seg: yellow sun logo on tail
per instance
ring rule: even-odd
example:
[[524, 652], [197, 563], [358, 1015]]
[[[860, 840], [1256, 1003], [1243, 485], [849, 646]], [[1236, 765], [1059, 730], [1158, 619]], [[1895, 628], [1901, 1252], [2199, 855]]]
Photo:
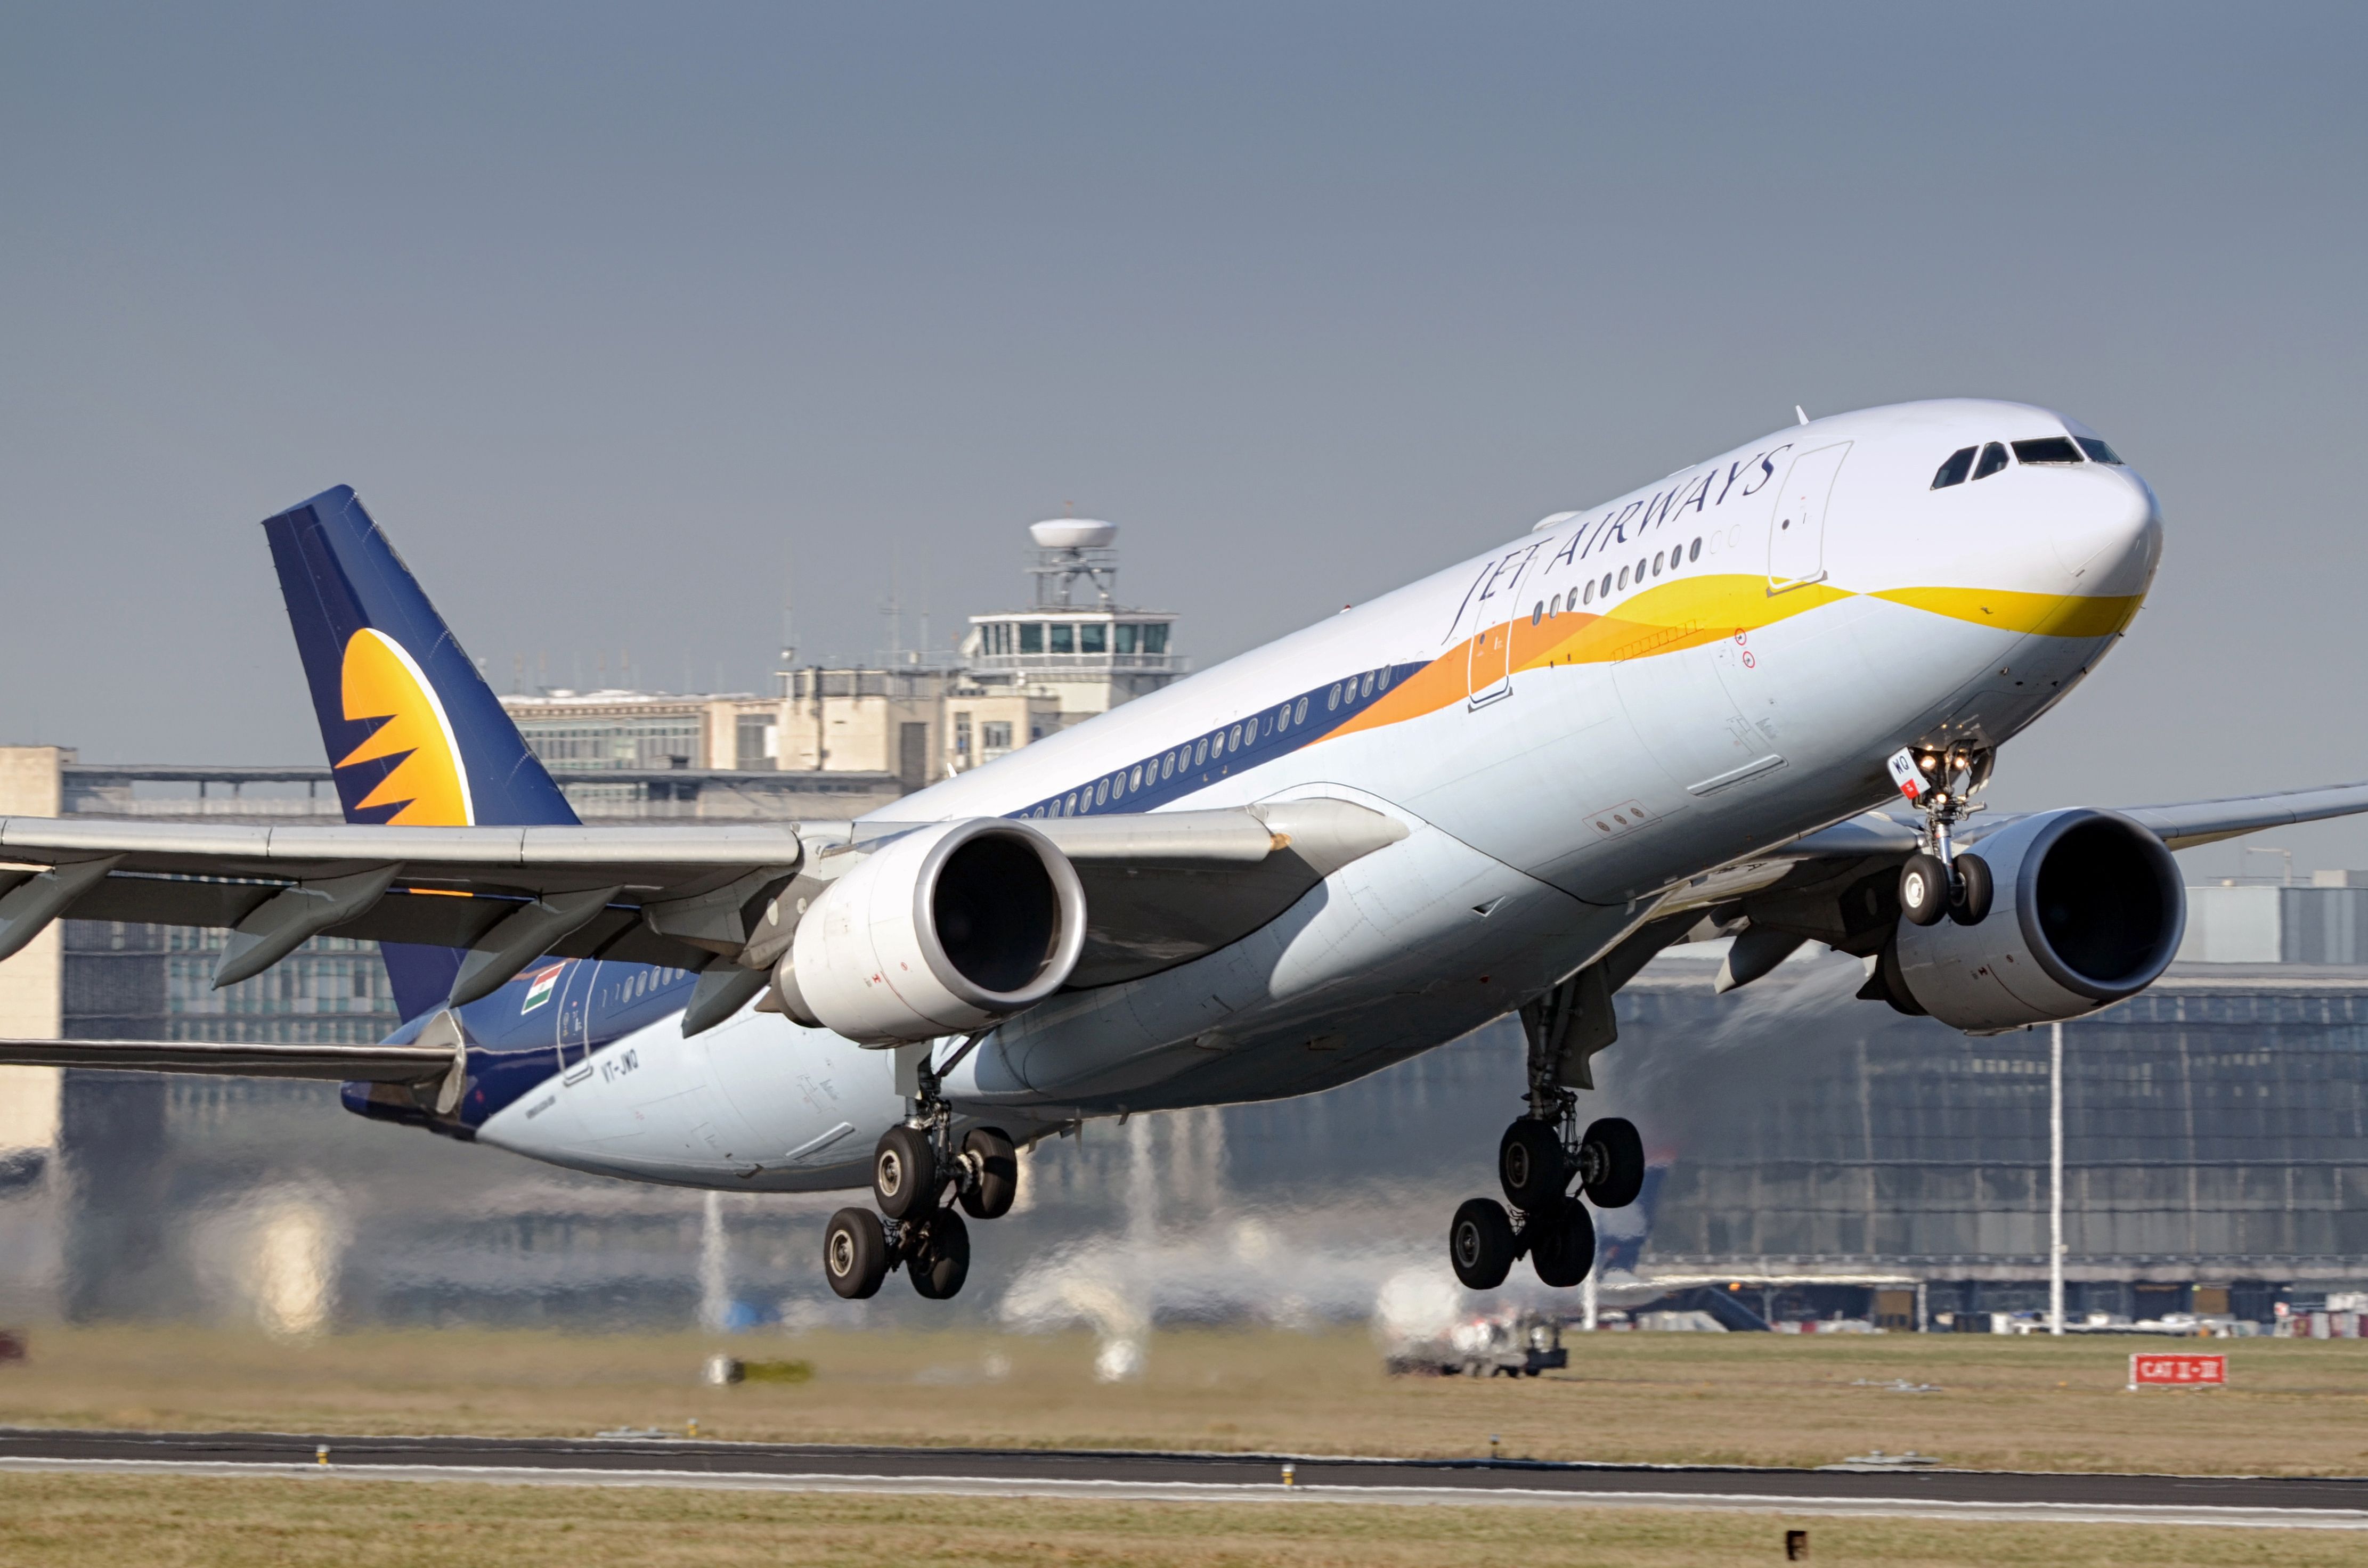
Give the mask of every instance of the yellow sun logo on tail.
[[366, 628], [357, 631], [347, 645], [341, 665], [342, 710], [347, 721], [384, 720], [378, 729], [335, 766], [339, 768], [397, 756], [402, 759], [358, 805], [363, 808], [399, 806], [388, 823], [402, 825], [470, 825], [474, 821], [469, 786], [454, 734], [435, 689], [405, 650], [379, 631]]

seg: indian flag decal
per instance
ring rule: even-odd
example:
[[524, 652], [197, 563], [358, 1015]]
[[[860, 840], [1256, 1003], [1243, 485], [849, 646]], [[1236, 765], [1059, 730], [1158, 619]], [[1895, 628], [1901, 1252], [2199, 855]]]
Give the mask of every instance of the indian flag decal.
[[556, 987], [557, 982], [566, 966], [564, 962], [551, 965], [530, 975], [530, 984], [521, 1007], [521, 1015], [530, 1012], [550, 999]]

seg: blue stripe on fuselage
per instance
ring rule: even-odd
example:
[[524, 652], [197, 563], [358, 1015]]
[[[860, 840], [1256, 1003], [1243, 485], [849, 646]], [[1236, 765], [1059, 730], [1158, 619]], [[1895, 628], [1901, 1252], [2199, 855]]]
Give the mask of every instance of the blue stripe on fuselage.
[[1375, 668], [1293, 695], [1237, 722], [1190, 736], [1182, 744], [1096, 775], [1076, 789], [1064, 790], [1005, 814], [1019, 819], [1148, 812], [1179, 801], [1228, 777], [1315, 744], [1358, 717], [1410, 674], [1427, 666], [1417, 662]]

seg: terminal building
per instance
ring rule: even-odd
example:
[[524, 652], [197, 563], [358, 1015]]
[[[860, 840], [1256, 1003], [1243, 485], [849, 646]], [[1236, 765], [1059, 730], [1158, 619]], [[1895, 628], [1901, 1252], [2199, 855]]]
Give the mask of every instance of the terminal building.
[[[693, 696], [554, 689], [502, 699], [527, 740], [575, 801], [615, 808], [598, 814], [739, 814], [743, 800], [759, 795], [791, 809], [822, 803], [785, 782], [717, 779], [729, 773], [844, 781], [845, 811], [785, 810], [780, 814], [847, 817], [978, 766], [1178, 679], [1190, 666], [1173, 648], [1175, 613], [1128, 608], [1117, 600], [1117, 527], [1106, 522], [1065, 517], [1032, 525], [1034, 602], [1024, 609], [974, 614], [952, 660], [919, 653], [871, 667], [800, 666], [785, 649], [771, 693]], [[689, 812], [643, 810], [691, 803]], [[714, 812], [700, 803], [717, 790]]]

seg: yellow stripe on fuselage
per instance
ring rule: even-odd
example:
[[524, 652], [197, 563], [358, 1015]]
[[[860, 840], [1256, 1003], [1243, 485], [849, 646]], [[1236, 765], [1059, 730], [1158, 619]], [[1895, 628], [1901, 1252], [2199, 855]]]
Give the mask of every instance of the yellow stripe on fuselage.
[[1872, 597], [1961, 620], [2015, 631], [2070, 638], [2113, 636], [2130, 624], [2142, 602], [2142, 596], [2083, 597], [1977, 588], [1924, 587], [1877, 591]]
[[1532, 625], [1526, 616], [1495, 626], [1450, 648], [1360, 714], [1321, 738], [1381, 728], [1449, 707], [1470, 695], [1474, 657], [1491, 670], [1506, 656], [1501, 639], [1511, 640], [1509, 669], [1516, 672], [1566, 664], [1611, 664], [1703, 646], [1852, 597], [1870, 597], [1963, 621], [2014, 631], [2070, 638], [2111, 636], [2128, 625], [2142, 601], [2139, 596], [2091, 597], [1974, 588], [1928, 587], [1884, 590], [1864, 596], [1824, 583], [1806, 584], [1771, 595], [1760, 574], [1706, 574], [1658, 585], [1630, 598], [1609, 615], [1569, 610]]

